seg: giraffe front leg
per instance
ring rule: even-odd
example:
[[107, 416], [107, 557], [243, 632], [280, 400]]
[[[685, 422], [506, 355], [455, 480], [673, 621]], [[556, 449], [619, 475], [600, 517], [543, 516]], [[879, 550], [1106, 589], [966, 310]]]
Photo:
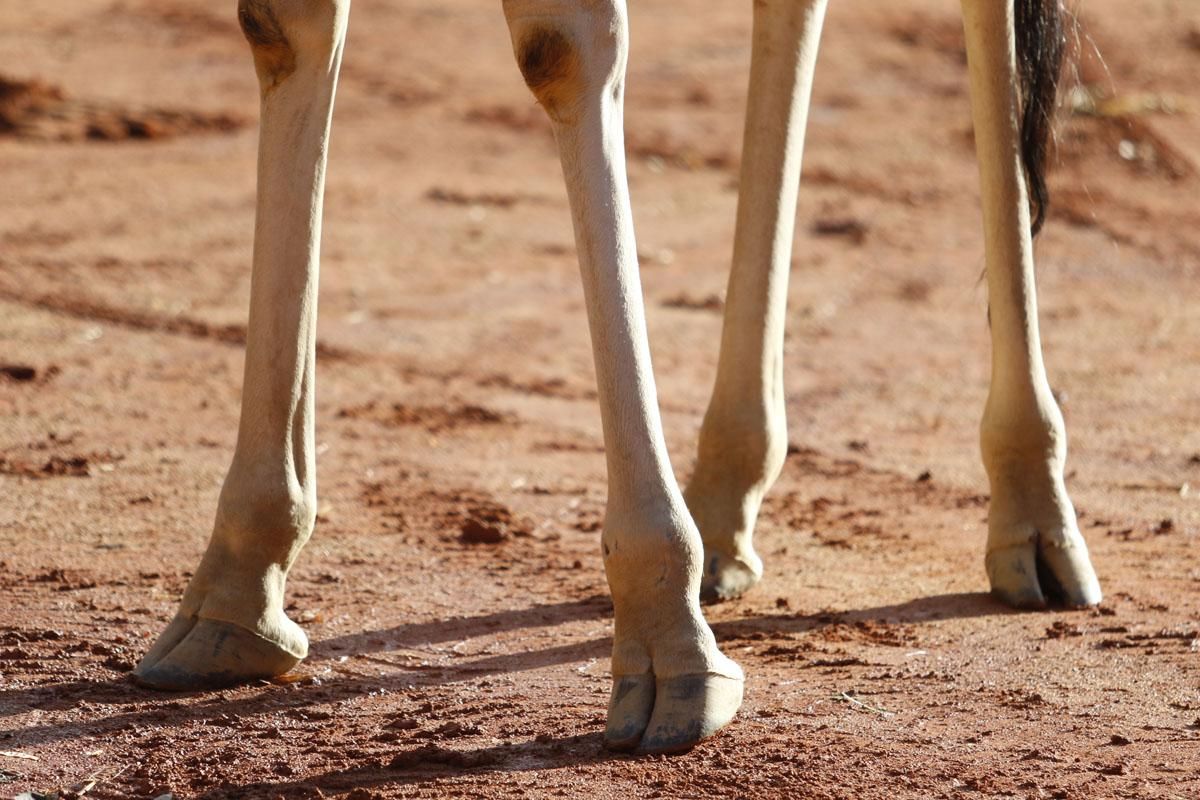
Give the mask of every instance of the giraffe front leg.
[[762, 498], [781, 472], [787, 447], [783, 369], [786, 302], [804, 133], [826, 0], [764, 0], [755, 3], [750, 86], [746, 118], [733, 263], [729, 279], [718, 369], [713, 394], [700, 432], [697, 465], [684, 496], [703, 537], [705, 548], [702, 599], [712, 601], [740, 596], [760, 580], [763, 566], [751, 542]]
[[743, 683], [741, 669], [721, 653], [699, 607], [702, 544], [672, 473], [662, 430], [650, 360], [625, 167], [623, 139], [623, 91], [628, 42], [625, 0], [504, 0], [516, 57], [525, 80], [551, 119], [560, 154], [572, 214], [593, 347], [608, 467], [609, 497], [602, 542], [606, 573], [614, 601], [613, 685], [605, 740], [610, 748], [662, 752], [683, 751], [728, 724], [741, 704]]
[[1102, 595], [1065, 486], [1066, 434], [1062, 416], [1050, 390], [1043, 361], [1038, 326], [1029, 206], [1020, 146], [1019, 109], [1013, 3], [990, 0], [963, 0], [977, 154], [980, 168], [992, 345], [992, 382], [981, 428], [982, 457], [992, 486], [986, 566], [993, 592], [1014, 607], [1043, 607], [1048, 595], [1077, 606], [1099, 603]]
[[211, 541], [173, 619], [137, 667], [134, 679], [153, 688], [178, 690], [203, 689], [279, 675], [294, 667], [307, 653], [306, 635], [283, 611], [284, 586], [289, 569], [311, 533], [315, 518], [314, 391], [315, 341], [319, 241], [327, 140], [350, 0], [240, 0], [239, 18], [252, 50], [262, 92], [257, 201], [252, 280], [242, 408], [236, 451], [222, 490]]

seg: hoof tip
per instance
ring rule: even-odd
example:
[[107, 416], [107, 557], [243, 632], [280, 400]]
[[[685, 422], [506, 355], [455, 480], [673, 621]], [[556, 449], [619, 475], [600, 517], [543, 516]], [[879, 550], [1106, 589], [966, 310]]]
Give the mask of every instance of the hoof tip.
[[131, 679], [141, 687], [164, 691], [197, 691], [221, 688], [255, 680], [272, 678], [287, 673], [302, 660], [303, 656], [289, 652], [276, 643], [234, 624], [217, 620], [198, 618], [189, 621], [186, 630], [175, 630], [168, 648], [155, 647], [132, 672]]

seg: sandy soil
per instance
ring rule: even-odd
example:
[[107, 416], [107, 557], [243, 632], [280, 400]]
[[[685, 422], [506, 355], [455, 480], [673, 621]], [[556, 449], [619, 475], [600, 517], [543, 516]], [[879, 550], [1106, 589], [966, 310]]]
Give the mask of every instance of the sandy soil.
[[[727, 732], [682, 758], [614, 757], [601, 748], [611, 624], [597, 544], [605, 491], [599, 419], [568, 215], [548, 128], [517, 76], [498, 4], [462, 0], [365, 2], [353, 13], [329, 171], [319, 358], [320, 523], [290, 582], [289, 607], [314, 644], [296, 679], [208, 694], [164, 696], [133, 688], [125, 674], [167, 618], [205, 542], [236, 429], [252, 228], [257, 89], [232, 10], [197, 0], [4, 3], [0, 18], [0, 282], [0, 795], [88, 786], [90, 797], [439, 797], [1192, 798], [1200, 796], [1200, 322], [1195, 299], [1200, 270], [1200, 11], [1191, 0], [1090, 0], [1084, 30], [1104, 59], [1083, 59], [1083, 84], [1115, 96], [1098, 115], [1064, 115], [1053, 183], [1057, 203], [1039, 246], [1044, 334], [1050, 371], [1073, 433], [1069, 480], [1107, 597], [1098, 610], [1012, 614], [989, 598], [981, 561], [988, 498], [974, 438], [989, 373], [978, 200], [957, 4], [949, 0], [834, 2], [815, 91], [789, 312], [788, 409], [794, 451], [760, 521], [766, 581], [747, 598], [708, 610], [719, 640], [749, 673], [745, 708]], [[655, 362], [674, 464], [686, 476], [713, 373], [733, 215], [751, 4], [647, 0], [635, 3], [628, 117], [631, 172]], [[481, 515], [508, 521], [500, 543], [463, 541], [463, 523]]]

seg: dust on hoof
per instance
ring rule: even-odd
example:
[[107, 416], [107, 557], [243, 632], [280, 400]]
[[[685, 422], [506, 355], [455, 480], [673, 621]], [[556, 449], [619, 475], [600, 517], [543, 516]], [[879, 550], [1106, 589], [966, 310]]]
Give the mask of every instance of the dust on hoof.
[[277, 677], [291, 670], [303, 659], [305, 653], [296, 654], [287, 651], [275, 643], [232, 623], [194, 618], [176, 618], [132, 673], [132, 680], [143, 687], [166, 691], [196, 691], [222, 688], [250, 681]]
[[1070, 607], [1080, 608], [1094, 606], [1102, 601], [1102, 593], [1081, 538], [1079, 544], [1066, 546], [1041, 541], [1036, 536], [1033, 540], [989, 551], [984, 562], [993, 595], [1011, 607], [1024, 610], [1038, 610], [1046, 608], [1050, 601]]
[[637, 749], [642, 754], [668, 754], [685, 752], [716, 733], [734, 718], [743, 698], [743, 680], [714, 674], [684, 675], [657, 681], [655, 708], [648, 727]]
[[612, 751], [651, 754], [669, 754], [686, 752], [724, 727], [734, 718], [742, 702], [744, 679], [739, 675], [734, 677], [712, 673], [692, 674], [660, 679], [649, 673], [643, 675], [619, 676], [614, 681], [605, 736], [605, 747]]
[[615, 676], [610, 701], [604, 743], [607, 749], [619, 752], [630, 752], [636, 749], [649, 723], [653, 711], [656, 692], [655, 677], [651, 672], [641, 675]]
[[700, 595], [701, 603], [711, 604], [739, 597], [747, 592], [761, 580], [762, 568], [759, 560], [757, 570], [751, 565], [740, 559], [729, 557], [722, 554], [709, 552], [705, 557], [705, 571], [702, 577]]

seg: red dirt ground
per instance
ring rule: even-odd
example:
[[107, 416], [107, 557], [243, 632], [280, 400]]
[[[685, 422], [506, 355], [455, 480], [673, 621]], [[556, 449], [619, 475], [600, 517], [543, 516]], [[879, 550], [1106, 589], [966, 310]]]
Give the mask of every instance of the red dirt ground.
[[[1200, 795], [1200, 320], [1200, 9], [1190, 0], [1092, 0], [1085, 7], [1084, 85], [1115, 95], [1096, 115], [1064, 114], [1052, 185], [1058, 200], [1039, 247], [1046, 356], [1072, 432], [1069, 480], [1107, 597], [1096, 611], [1012, 614], [988, 597], [982, 563], [987, 495], [974, 440], [989, 373], [978, 200], [957, 4], [949, 0], [844, 0], [832, 3], [808, 141], [789, 318], [788, 405], [794, 452], [764, 511], [759, 532], [767, 579], [747, 598], [708, 610], [719, 640], [749, 673], [745, 708], [727, 732], [680, 758], [615, 757], [601, 749], [611, 619], [597, 545], [605, 491], [599, 419], [568, 215], [548, 128], [517, 76], [498, 4], [462, 0], [365, 2], [353, 12], [329, 170], [319, 361], [320, 523], [290, 582], [289, 606], [314, 643], [297, 680], [172, 697], [133, 688], [125, 674], [169, 616], [208, 533], [237, 422], [254, 194], [256, 83], [232, 10], [196, 0], [61, 0], [0, 8], [0, 75], [37, 90], [2, 113], [33, 115], [0, 134], [0, 796], [92, 785], [89, 798], [436, 797], [1194, 798]], [[671, 452], [685, 477], [713, 374], [732, 224], [751, 3], [636, 1], [628, 118], [631, 173], [655, 361]], [[160, 124], [143, 137], [129, 120]]]

